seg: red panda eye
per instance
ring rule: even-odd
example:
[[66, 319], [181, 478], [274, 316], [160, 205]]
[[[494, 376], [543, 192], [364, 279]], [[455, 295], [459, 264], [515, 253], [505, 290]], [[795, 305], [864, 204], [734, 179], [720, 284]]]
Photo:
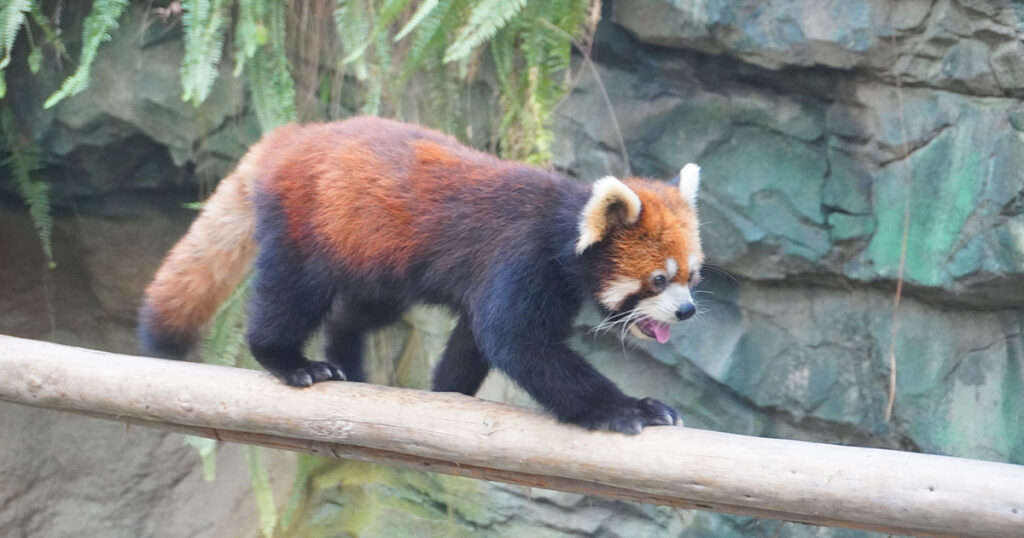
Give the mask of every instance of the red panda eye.
[[667, 280], [665, 276], [660, 274], [656, 275], [652, 278], [652, 284], [657, 288], [663, 288], [667, 284]]

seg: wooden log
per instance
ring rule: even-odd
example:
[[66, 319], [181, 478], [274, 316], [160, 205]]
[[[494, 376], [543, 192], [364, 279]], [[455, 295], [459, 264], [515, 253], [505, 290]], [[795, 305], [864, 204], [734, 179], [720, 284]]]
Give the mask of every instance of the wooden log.
[[0, 400], [75, 412], [147, 426], [233, 441], [344, 458], [351, 458], [472, 477], [667, 505], [893, 533], [945, 536], [1024, 537], [1024, 466], [904, 452], [742, 436], [680, 427], [649, 428], [637, 437], [590, 431], [557, 423], [543, 414], [464, 396], [343, 382], [320, 383], [304, 390], [287, 387], [263, 372], [107, 353], [0, 335]]

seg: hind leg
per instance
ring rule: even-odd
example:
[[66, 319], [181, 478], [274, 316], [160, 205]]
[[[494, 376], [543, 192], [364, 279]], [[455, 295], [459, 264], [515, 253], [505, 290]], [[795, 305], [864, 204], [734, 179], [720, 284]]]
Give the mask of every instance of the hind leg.
[[273, 250], [265, 247], [257, 261], [257, 268], [251, 301], [247, 337], [253, 357], [268, 371], [289, 385], [304, 387], [320, 381], [345, 379], [343, 372], [336, 366], [328, 363], [308, 360], [302, 352], [306, 340], [323, 319], [329, 309], [333, 286], [329, 278], [318, 275], [286, 256], [275, 256]]
[[324, 331], [326, 342], [325, 356], [328, 362], [342, 369], [350, 381], [366, 382], [366, 378], [363, 363], [365, 332], [394, 322], [400, 316], [400, 310], [396, 308], [359, 304], [344, 300], [339, 297], [335, 300], [328, 317], [324, 324]]
[[460, 319], [450, 337], [440, 361], [434, 368], [432, 390], [440, 392], [457, 392], [472, 396], [476, 393], [490, 370], [490, 366], [480, 351], [472, 334], [470, 322], [467, 315], [463, 314]]

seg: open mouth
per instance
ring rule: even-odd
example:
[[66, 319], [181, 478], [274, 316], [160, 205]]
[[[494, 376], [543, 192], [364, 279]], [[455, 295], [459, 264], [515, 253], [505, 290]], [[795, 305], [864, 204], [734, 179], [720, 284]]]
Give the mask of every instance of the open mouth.
[[645, 316], [638, 320], [632, 325], [631, 330], [635, 335], [656, 340], [663, 345], [669, 341], [671, 334], [671, 328], [668, 323], [660, 322]]

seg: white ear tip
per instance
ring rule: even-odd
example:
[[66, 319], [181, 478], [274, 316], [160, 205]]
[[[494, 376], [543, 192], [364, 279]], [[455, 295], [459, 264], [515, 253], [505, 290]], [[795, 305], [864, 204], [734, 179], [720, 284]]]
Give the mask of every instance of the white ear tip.
[[692, 207], [696, 207], [696, 201], [699, 188], [700, 178], [700, 167], [694, 163], [688, 163], [680, 170], [679, 177], [679, 189], [684, 198], [689, 201]]
[[695, 180], [699, 182], [699, 176], [701, 168], [697, 164], [693, 163], [687, 163], [680, 171], [680, 178], [681, 182], [689, 180], [691, 181]]

